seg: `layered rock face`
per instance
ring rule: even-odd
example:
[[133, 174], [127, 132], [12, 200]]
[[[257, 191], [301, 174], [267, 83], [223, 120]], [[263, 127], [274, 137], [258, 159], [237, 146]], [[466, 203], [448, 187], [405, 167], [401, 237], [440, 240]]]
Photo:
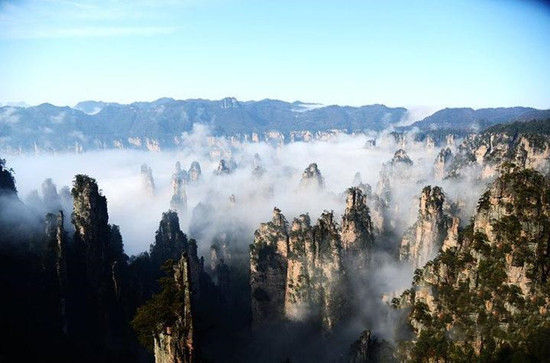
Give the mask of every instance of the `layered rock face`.
[[175, 319], [168, 324], [164, 325], [162, 331], [154, 335], [154, 354], [156, 363], [190, 363], [196, 361], [193, 313], [190, 268], [186, 253], [183, 254], [174, 267], [173, 272], [173, 278], [175, 282], [175, 290], [179, 298], [177, 304], [172, 306]]
[[315, 245], [315, 264], [313, 289], [319, 291], [321, 296], [321, 318], [323, 329], [327, 331], [332, 330], [339, 321], [345, 316], [347, 303], [345, 295], [347, 288], [344, 278], [345, 273], [343, 268], [341, 255], [342, 249], [341, 244], [340, 231], [333, 217], [333, 213], [324, 212], [313, 229], [313, 238]]
[[[377, 237], [381, 236], [384, 232], [384, 223], [385, 219], [384, 214], [386, 206], [382, 200], [377, 194], [373, 192], [372, 187], [367, 183], [362, 182], [360, 173], [358, 171], [354, 177], [352, 185], [362, 191], [365, 197], [365, 201], [369, 209], [369, 213], [371, 221], [372, 227], [372, 231], [373, 235]], [[387, 181], [387, 192], [391, 193], [389, 189], [389, 181]]]
[[536, 169], [546, 175], [550, 170], [550, 142], [547, 136], [536, 134], [527, 134], [513, 135], [505, 133], [486, 133], [468, 136], [458, 148], [455, 156], [449, 166], [449, 170], [448, 175], [452, 177], [460, 177], [470, 169], [477, 168], [481, 170], [481, 179], [493, 178], [497, 176], [499, 167], [502, 163], [511, 162], [520, 167]]
[[250, 252], [250, 282], [252, 299], [251, 304], [253, 324], [258, 325], [266, 321], [280, 319], [283, 315], [284, 309], [285, 291], [287, 268], [288, 239], [287, 228], [288, 223], [278, 208], [274, 208], [273, 217], [271, 222], [261, 224], [259, 229], [255, 233], [254, 243], [251, 247]]
[[72, 193], [74, 204], [72, 219], [75, 230], [73, 240], [76, 256], [73, 263], [73, 284], [83, 284], [77, 288], [86, 288], [73, 304], [73, 309], [80, 310], [78, 299], [83, 298], [86, 311], [83, 315], [85, 323], [75, 323], [76, 330], [85, 330], [82, 334], [92, 334], [97, 329], [96, 336], [109, 339], [109, 333], [121, 326], [123, 317], [114, 315], [119, 307], [119, 295], [122, 283], [122, 270], [126, 263], [126, 257], [123, 253], [122, 239], [117, 226], [108, 225], [107, 201], [105, 197], [99, 193], [99, 189], [95, 180], [85, 175], [76, 175], [73, 185]]
[[418, 218], [414, 225], [406, 231], [401, 242], [399, 254], [400, 260], [409, 262], [415, 269], [424, 266], [430, 259], [434, 258], [441, 247], [445, 244], [447, 248], [456, 245], [458, 234], [458, 228], [459, 222], [458, 218], [453, 216], [444, 194], [440, 187], [427, 186], [423, 188], [419, 203], [419, 211]]
[[441, 150], [437, 156], [433, 168], [433, 175], [436, 180], [441, 180], [447, 175], [448, 169], [452, 159], [452, 150], [448, 147]]
[[[515, 357], [543, 360], [547, 357], [539, 348], [538, 338], [548, 334], [550, 323], [549, 273], [550, 259], [548, 242], [550, 238], [549, 218], [550, 214], [550, 181], [534, 170], [506, 168], [480, 199], [472, 224], [462, 232], [456, 247], [450, 247], [415, 273], [413, 287], [393, 302], [396, 306], [407, 309], [407, 321], [413, 329], [413, 342], [400, 344], [399, 351], [402, 359], [422, 359], [428, 361], [467, 359], [497, 361], [513, 352]], [[435, 345], [440, 346], [439, 350], [429, 350]]]
[[369, 213], [369, 208], [367, 207], [365, 194], [358, 188], [349, 188], [346, 203], [346, 209], [343, 216], [341, 238], [342, 242], [343, 258], [344, 265], [351, 269], [356, 268], [365, 268], [369, 262], [368, 260], [371, 256], [374, 242], [373, 233], [373, 228]]
[[178, 162], [176, 166], [176, 171], [172, 177], [172, 183], [173, 194], [170, 201], [170, 209], [177, 211], [181, 219], [185, 218], [187, 215], [187, 196], [185, 186], [188, 176], [186, 172], [182, 170]]
[[304, 189], [313, 188], [321, 189], [324, 188], [324, 179], [316, 163], [312, 163], [305, 169], [302, 175], [300, 182], [300, 188]]
[[76, 175], [72, 191], [72, 195], [74, 200], [74, 207], [72, 217], [72, 221], [76, 230], [74, 237], [76, 246], [81, 252], [88, 282], [93, 286], [98, 288], [106, 272], [105, 270], [109, 264], [108, 257], [110, 230], [108, 223], [107, 201], [104, 196], [100, 194], [96, 181], [94, 179], [84, 175]]
[[251, 249], [251, 277], [253, 316], [256, 325], [260, 325], [264, 320], [261, 314], [253, 312], [258, 309], [257, 292], [265, 291], [263, 307], [278, 312], [269, 317], [273, 319], [286, 318], [295, 321], [307, 321], [319, 323], [325, 331], [331, 331], [346, 315], [346, 307], [350, 304], [349, 281], [346, 275], [358, 274], [358, 269], [365, 269], [370, 257], [373, 240], [372, 227], [363, 192], [357, 188], [349, 188], [348, 193], [348, 205], [343, 217], [342, 228], [335, 222], [333, 212], [324, 212], [313, 227], [308, 215], [301, 215], [293, 220], [289, 233], [286, 221], [278, 209], [275, 210], [273, 222], [261, 225]]
[[316, 259], [313, 238], [313, 232], [309, 215], [305, 214], [298, 217], [293, 220], [290, 230], [289, 241], [288, 266], [286, 280], [284, 310], [285, 316], [292, 320], [303, 321], [315, 315], [316, 311], [313, 310], [316, 303], [319, 303], [319, 297], [317, 293], [312, 290], [314, 270]]

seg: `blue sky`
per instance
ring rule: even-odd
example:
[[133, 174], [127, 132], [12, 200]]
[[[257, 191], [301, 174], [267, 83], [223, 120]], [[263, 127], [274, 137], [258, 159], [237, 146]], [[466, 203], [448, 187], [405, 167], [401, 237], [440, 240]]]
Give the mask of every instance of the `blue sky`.
[[550, 7], [543, 2], [502, 0], [454, 1], [389, 1], [183, 0], [105, 0], [99, 1], [69, 0], [26, 0], [20, 1], [0, 1], [0, 103], [22, 101], [32, 104], [47, 102], [59, 105], [70, 105], [89, 99], [118, 102], [149, 101], [162, 97], [219, 99], [231, 95], [241, 100], [276, 99], [355, 105], [382, 103], [390, 106], [475, 107], [513, 106], [517, 105], [550, 108]]

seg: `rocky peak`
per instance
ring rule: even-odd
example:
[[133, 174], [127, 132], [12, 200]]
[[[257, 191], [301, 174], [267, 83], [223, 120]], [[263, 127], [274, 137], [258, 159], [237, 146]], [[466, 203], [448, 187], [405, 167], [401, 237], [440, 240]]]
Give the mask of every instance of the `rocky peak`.
[[214, 172], [215, 175], [226, 175], [231, 173], [232, 171], [229, 167], [224, 159], [221, 159], [218, 165], [216, 170]]
[[444, 194], [440, 187], [427, 186], [423, 188], [419, 201], [419, 212], [417, 220], [413, 226], [406, 231], [401, 243], [400, 250], [400, 259], [403, 261], [409, 261], [415, 269], [421, 267], [427, 262], [434, 257], [439, 250], [445, 243], [449, 246], [456, 245], [457, 233], [454, 227], [458, 228], [458, 219], [451, 214], [450, 207], [446, 202]]
[[186, 254], [182, 254], [173, 267], [173, 280], [175, 283], [175, 291], [170, 291], [178, 297], [175, 303], [170, 304], [168, 307], [171, 311], [165, 311], [163, 315], [171, 315], [175, 318], [170, 321], [162, 322], [162, 330], [154, 335], [154, 354], [156, 363], [190, 363], [196, 361], [196, 357], [195, 348], [196, 344], [193, 314], [194, 307], [193, 300], [193, 294], [191, 288], [192, 283], [191, 279], [189, 262]]
[[301, 178], [300, 185], [301, 188], [306, 188], [313, 187], [321, 189], [324, 188], [324, 179], [316, 163], [311, 163], [304, 171]]
[[342, 246], [339, 227], [335, 222], [333, 212], [324, 211], [313, 228], [313, 236], [316, 253], [316, 266], [314, 288], [320, 292], [322, 326], [325, 331], [332, 331], [337, 323], [343, 318], [346, 312], [346, 308], [347, 300], [345, 295], [346, 287], [344, 279], [345, 274], [342, 263]]
[[437, 156], [433, 168], [433, 173], [435, 178], [439, 180], [443, 179], [445, 176], [449, 166], [452, 160], [452, 154], [451, 149], [448, 147], [441, 150]]
[[284, 308], [285, 290], [287, 269], [288, 237], [287, 229], [288, 223], [278, 208], [274, 208], [272, 221], [267, 223], [262, 223], [259, 228], [255, 233], [254, 243], [250, 246], [250, 283], [252, 295], [252, 303], [251, 301], [253, 323], [256, 327], [267, 321], [280, 319], [284, 313]]
[[153, 260], [156, 265], [161, 266], [167, 259], [177, 260], [187, 250], [188, 244], [186, 235], [181, 231], [178, 216], [175, 211], [169, 211], [162, 214], [162, 218], [159, 224], [159, 227], [156, 233], [154, 244], [151, 245], [150, 250], [151, 259]]
[[312, 285], [314, 276], [315, 260], [314, 254], [315, 250], [310, 217], [305, 213], [294, 219], [291, 225], [289, 243], [288, 266], [286, 279], [285, 302], [284, 306], [285, 316], [291, 320], [298, 321], [304, 321], [315, 315], [314, 306], [314, 294]]
[[413, 163], [409, 156], [407, 154], [404, 149], [400, 149], [395, 152], [395, 153], [393, 157], [390, 162], [391, 165], [403, 164], [411, 166]]
[[366, 204], [366, 198], [363, 192], [358, 188], [349, 188], [346, 201], [346, 209], [343, 217], [341, 238], [344, 257], [344, 266], [355, 266], [358, 268], [364, 268], [369, 260], [374, 241], [373, 232], [373, 228], [369, 213], [369, 209]]
[[185, 172], [181, 170], [178, 172], [176, 167], [176, 173], [173, 174], [172, 178], [172, 182], [173, 194], [170, 201], [170, 208], [174, 210], [179, 214], [182, 219], [186, 217], [187, 213], [187, 197], [185, 185], [187, 176]]
[[76, 175], [73, 183], [73, 187], [71, 192], [74, 202], [72, 219], [75, 229], [75, 242], [78, 247], [82, 251], [86, 268], [88, 278], [94, 286], [99, 284], [103, 276], [102, 268], [106, 267], [107, 246], [110, 234], [110, 228], [108, 224], [107, 199], [99, 192], [98, 186], [95, 180], [85, 175]]
[[[404, 359], [413, 361], [427, 359], [434, 361], [445, 359], [456, 360], [467, 355], [489, 361], [497, 361], [513, 352], [519, 356], [537, 356], [537, 344], [531, 346], [533, 335], [546, 333], [538, 327], [549, 325], [550, 315], [547, 287], [550, 268], [548, 242], [550, 238], [548, 227], [548, 219], [550, 215], [550, 183], [548, 179], [536, 171], [514, 167], [506, 168], [481, 197], [472, 224], [462, 230], [456, 248], [443, 249], [437, 257], [415, 272], [413, 287], [393, 302], [398, 307], [407, 309], [407, 322], [413, 329], [412, 345], [400, 345], [398, 352]], [[436, 341], [444, 349], [436, 352], [430, 349]]]
[[150, 195], [154, 195], [155, 191], [155, 185], [152, 173], [152, 169], [146, 164], [142, 164], [141, 166], [140, 173], [141, 178], [143, 187], [146, 192]]
[[201, 176], [201, 169], [200, 165], [197, 161], [193, 161], [190, 166], [188, 173], [188, 178], [189, 182], [196, 182], [200, 180]]

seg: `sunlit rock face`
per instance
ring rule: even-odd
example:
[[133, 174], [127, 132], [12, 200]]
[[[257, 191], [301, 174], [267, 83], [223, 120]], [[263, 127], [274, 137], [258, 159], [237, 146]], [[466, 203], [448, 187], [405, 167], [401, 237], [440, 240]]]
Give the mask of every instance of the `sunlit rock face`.
[[180, 220], [183, 222], [187, 221], [187, 196], [186, 191], [187, 173], [180, 168], [179, 161], [176, 165], [176, 172], [173, 174], [171, 184], [173, 192], [170, 202], [170, 208], [178, 213]]
[[196, 346], [195, 337], [193, 313], [193, 294], [191, 288], [192, 285], [190, 272], [190, 268], [187, 254], [183, 254], [173, 268], [173, 277], [176, 284], [176, 288], [181, 292], [182, 299], [177, 306], [174, 306], [176, 319], [170, 326], [164, 326], [162, 332], [154, 335], [154, 354], [156, 363], [191, 363], [196, 361], [195, 344]]
[[153, 196], [155, 193], [155, 185], [152, 173], [152, 169], [146, 164], [142, 164], [141, 166], [140, 173], [142, 184], [144, 190], [148, 195]]
[[274, 208], [273, 217], [271, 222], [261, 224], [259, 229], [255, 232], [253, 245], [251, 245], [250, 254], [250, 268], [251, 304], [253, 324], [257, 326], [264, 322], [279, 319], [283, 316], [284, 310], [285, 291], [287, 268], [288, 238], [287, 227], [288, 223], [278, 208]]
[[448, 147], [441, 150], [437, 156], [433, 168], [433, 175], [436, 180], [441, 180], [447, 175], [448, 169], [453, 157], [451, 149]]
[[550, 170], [550, 141], [548, 136], [537, 134], [531, 134], [513, 135], [506, 133], [484, 133], [470, 135], [458, 146], [457, 151], [449, 164], [447, 177], [462, 177], [468, 174], [472, 170], [476, 170], [479, 175], [479, 179], [486, 179], [490, 180], [498, 176], [499, 168], [503, 163], [510, 162], [520, 167], [534, 169], [546, 175]]
[[315, 250], [313, 238], [313, 232], [309, 215], [305, 214], [294, 219], [290, 228], [288, 260], [288, 266], [286, 280], [284, 313], [287, 318], [298, 321], [304, 321], [314, 315], [313, 306], [316, 297], [312, 289], [312, 277], [315, 264]]
[[[532, 336], [541, 333], [540, 326], [547, 327], [550, 322], [550, 301], [547, 295], [549, 263], [548, 254], [550, 203], [550, 181], [538, 172], [508, 164], [501, 168], [501, 173], [480, 198], [471, 224], [462, 231], [455, 245], [442, 250], [440, 254], [415, 272], [413, 287], [393, 302], [395, 306], [406, 309], [406, 322], [412, 329], [413, 336], [408, 339], [416, 343], [398, 345], [397, 355], [406, 360], [415, 360], [422, 356], [434, 361], [442, 357], [453, 359], [467, 355], [492, 361], [511, 351], [537, 355], [531, 346], [525, 344]], [[427, 344], [434, 340], [446, 342], [444, 350], [437, 353], [426, 351]], [[474, 328], [481, 323], [482, 329]]]
[[373, 229], [366, 201], [366, 197], [362, 190], [358, 188], [350, 188], [347, 195], [345, 212], [343, 216], [341, 237], [344, 266], [351, 270], [355, 268], [361, 269], [366, 267], [371, 257], [374, 242]]
[[307, 321], [320, 325], [325, 332], [331, 331], [347, 316], [350, 297], [349, 282], [345, 274], [356, 274], [359, 269], [365, 268], [368, 263], [373, 242], [372, 229], [364, 195], [359, 188], [350, 188], [348, 198], [348, 206], [343, 218], [343, 228], [336, 223], [333, 213], [325, 211], [313, 226], [307, 213], [295, 218], [290, 227], [278, 209], [275, 209], [272, 222], [262, 224], [255, 234], [255, 240], [251, 248], [251, 280], [253, 321], [256, 326], [260, 326], [264, 321], [287, 319], [294, 321]]
[[306, 168], [302, 174], [300, 182], [300, 189], [324, 189], [324, 179], [316, 163], [312, 163]]
[[341, 252], [342, 250], [340, 232], [339, 227], [334, 220], [334, 216], [332, 212], [324, 212], [320, 217], [313, 229], [313, 236], [315, 244], [315, 269], [313, 289], [320, 292], [321, 310], [321, 320], [324, 331], [331, 331], [341, 319], [345, 316], [347, 303], [346, 294], [347, 286], [344, 279], [345, 272], [342, 263]]
[[452, 214], [450, 206], [447, 202], [444, 194], [440, 187], [425, 186], [422, 191], [419, 201], [419, 212], [417, 220], [413, 226], [405, 232], [400, 247], [400, 261], [407, 261], [415, 268], [419, 268], [435, 256], [446, 240], [448, 245], [456, 245], [458, 226], [458, 222]]

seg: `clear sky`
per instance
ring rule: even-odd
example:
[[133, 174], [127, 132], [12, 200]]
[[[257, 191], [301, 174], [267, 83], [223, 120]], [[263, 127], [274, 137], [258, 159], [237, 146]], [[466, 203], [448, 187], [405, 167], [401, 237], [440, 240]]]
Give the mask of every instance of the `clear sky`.
[[517, 105], [550, 108], [550, 7], [542, 1], [484, 0], [429, 1], [307, 0], [95, 0], [40, 0], [0, 1], [0, 103], [22, 101], [32, 104], [48, 102], [58, 105], [71, 105], [88, 99], [119, 102], [151, 101], [161, 97], [218, 99], [232, 95], [241, 100], [257, 100], [267, 98], [350, 105], [381, 103], [391, 106], [421, 105], [439, 107], [469, 106], [474, 108]]

